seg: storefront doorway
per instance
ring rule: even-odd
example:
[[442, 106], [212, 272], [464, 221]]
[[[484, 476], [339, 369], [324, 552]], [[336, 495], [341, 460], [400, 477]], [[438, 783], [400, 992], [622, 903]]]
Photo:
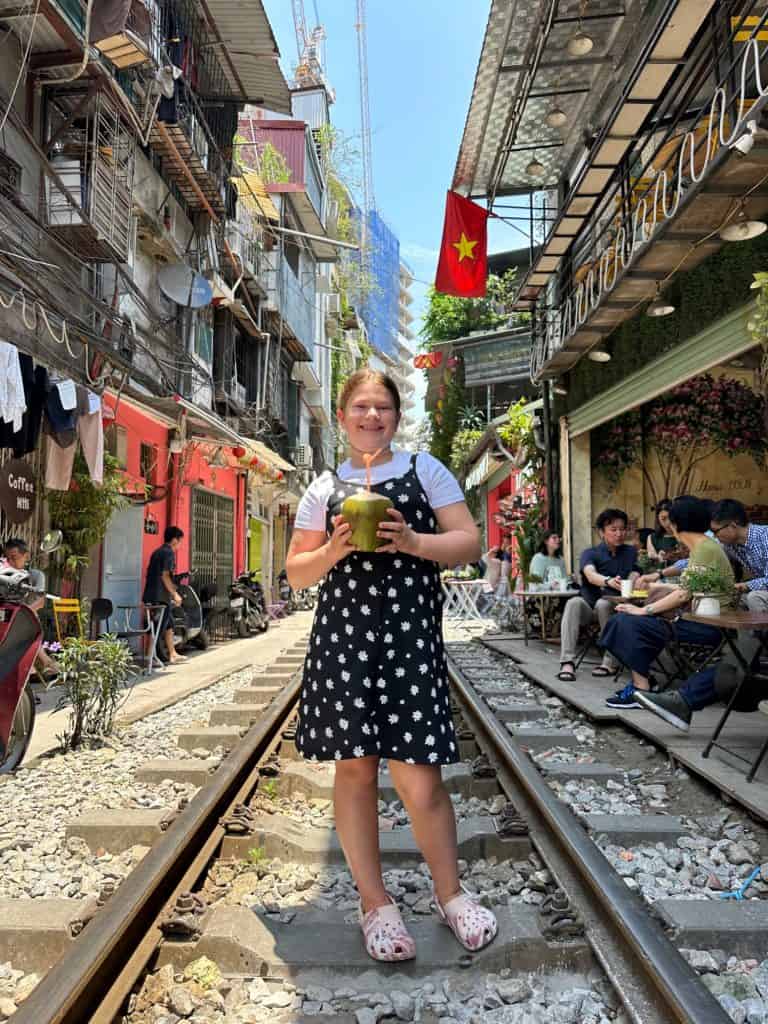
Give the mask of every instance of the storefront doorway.
[[[140, 603], [143, 584], [141, 577], [143, 537], [144, 506], [130, 506], [114, 513], [111, 519], [104, 539], [103, 550], [101, 592], [102, 596], [111, 600], [116, 610], [120, 606], [136, 606]], [[162, 538], [157, 537], [157, 545], [161, 544]]]
[[199, 585], [216, 584], [218, 602], [226, 599], [229, 585], [234, 577], [234, 500], [200, 488], [192, 490], [190, 569]]

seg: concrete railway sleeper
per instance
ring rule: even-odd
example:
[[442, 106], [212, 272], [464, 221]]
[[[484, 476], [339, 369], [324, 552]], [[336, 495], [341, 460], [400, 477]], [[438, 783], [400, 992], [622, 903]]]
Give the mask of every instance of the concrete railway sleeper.
[[[552, 744], [553, 734], [584, 732], [578, 722], [568, 730], [540, 720], [547, 717], [547, 703], [520, 697], [513, 679], [489, 684], [489, 664], [477, 655], [478, 647], [456, 645], [451, 652], [454, 711], [465, 761], [444, 771], [457, 818], [463, 878], [498, 915], [499, 935], [490, 946], [474, 955], [465, 953], [445, 928], [439, 927], [430, 907], [430, 882], [385, 765], [380, 774], [380, 838], [386, 885], [400, 903], [418, 948], [417, 960], [397, 965], [376, 964], [366, 956], [354, 915], [355, 894], [332, 824], [333, 767], [296, 760], [291, 723], [298, 697], [298, 674], [273, 699], [207, 783], [165, 828], [152, 837], [150, 852], [94, 916], [14, 1016], [16, 1024], [192, 1021], [195, 1024], [305, 1021], [375, 1024], [381, 1019], [493, 1024], [535, 1024], [536, 1021], [707, 1021], [731, 1020], [696, 970], [678, 952], [656, 917], [621, 878], [564, 801], [538, 771], [513, 730]], [[684, 829], [655, 822], [652, 836], [683, 837]], [[604, 785], [623, 772], [607, 769], [591, 776]], [[613, 834], [635, 835], [623, 822]], [[558, 734], [564, 752], [575, 749]], [[230, 706], [259, 706], [248, 699]]]

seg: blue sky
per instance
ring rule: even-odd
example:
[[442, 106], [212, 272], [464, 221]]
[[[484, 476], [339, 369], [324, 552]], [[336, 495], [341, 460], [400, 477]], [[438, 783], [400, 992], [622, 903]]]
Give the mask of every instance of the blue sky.
[[[372, 133], [374, 189], [378, 208], [399, 237], [402, 254], [421, 281], [433, 281], [440, 241], [446, 188], [450, 187], [491, 2], [484, 0], [367, 0], [368, 70]], [[333, 122], [345, 135], [359, 138], [360, 124], [355, 0], [316, 0], [320, 19], [327, 32], [327, 74], [338, 96], [332, 111]], [[290, 81], [297, 56], [291, 0], [264, 0], [280, 48], [283, 69]], [[414, 311], [417, 315], [423, 307], [426, 284], [414, 285]], [[315, 22], [313, 0], [304, 0], [308, 28]]]

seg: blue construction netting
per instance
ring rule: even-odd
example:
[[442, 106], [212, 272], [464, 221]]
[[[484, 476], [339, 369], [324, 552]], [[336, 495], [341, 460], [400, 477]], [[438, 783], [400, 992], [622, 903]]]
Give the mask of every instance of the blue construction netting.
[[[400, 251], [399, 240], [375, 209], [367, 213], [367, 266], [371, 279], [371, 285], [365, 297], [355, 303], [358, 314], [365, 326], [370, 343], [384, 354], [396, 357], [399, 314], [399, 281]], [[356, 208], [354, 215], [359, 222], [362, 218], [363, 213]]]

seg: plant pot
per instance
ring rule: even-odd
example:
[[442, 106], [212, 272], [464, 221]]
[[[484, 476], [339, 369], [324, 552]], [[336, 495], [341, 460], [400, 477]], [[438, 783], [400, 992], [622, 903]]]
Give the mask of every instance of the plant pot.
[[692, 602], [692, 610], [694, 614], [704, 616], [719, 616], [721, 611], [720, 604], [720, 598], [717, 596], [702, 594], [694, 594]]

